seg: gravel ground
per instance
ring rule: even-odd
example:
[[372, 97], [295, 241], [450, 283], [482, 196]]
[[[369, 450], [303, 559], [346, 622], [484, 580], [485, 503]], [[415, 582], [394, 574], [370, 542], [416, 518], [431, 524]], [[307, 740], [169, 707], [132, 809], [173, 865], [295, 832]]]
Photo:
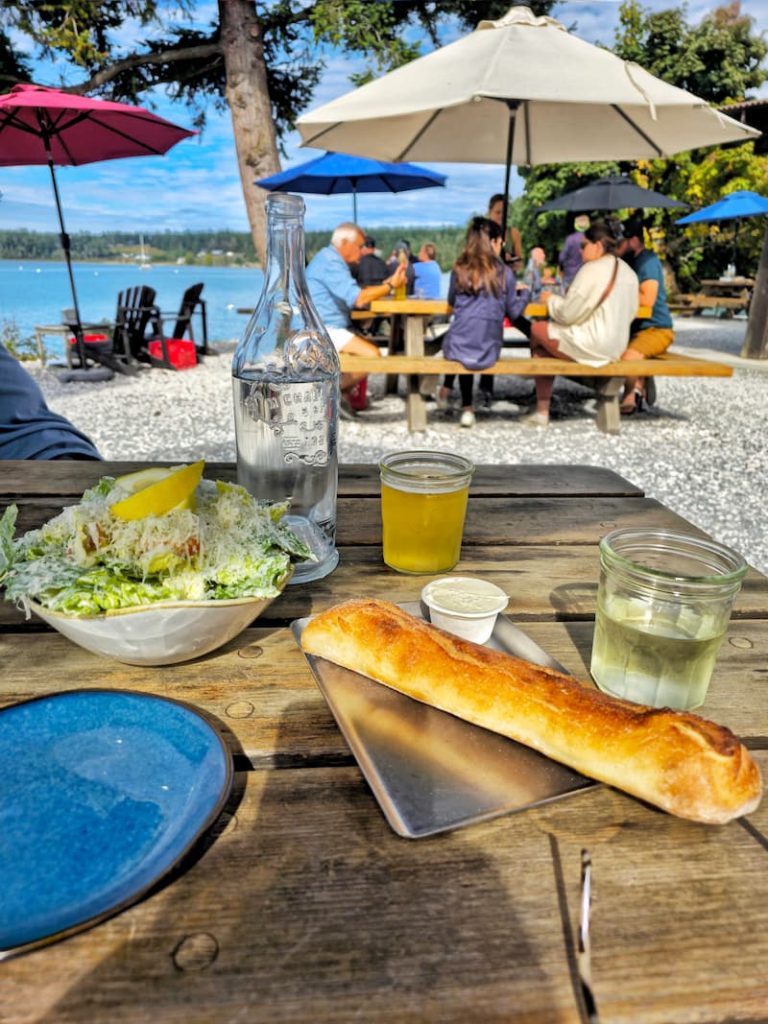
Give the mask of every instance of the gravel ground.
[[[596, 430], [591, 395], [578, 384], [557, 380], [550, 427], [544, 431], [522, 427], [517, 420], [529, 407], [533, 384], [521, 378], [498, 378], [497, 399], [490, 411], [478, 411], [475, 429], [460, 429], [457, 414], [441, 414], [430, 404], [428, 431], [419, 435], [408, 435], [401, 397], [384, 396], [354, 422], [340, 423], [340, 460], [345, 463], [377, 461], [383, 452], [416, 447], [459, 451], [481, 464], [543, 463], [600, 465], [614, 470], [717, 539], [739, 550], [753, 566], [768, 574], [768, 531], [765, 527], [763, 482], [768, 478], [768, 450], [764, 441], [764, 411], [768, 404], [768, 361], [757, 363], [738, 359], [746, 321], [703, 318], [677, 321], [677, 350], [733, 362], [733, 378], [657, 378], [658, 402], [649, 412], [623, 420], [620, 436], [603, 435]], [[111, 382], [61, 384], [54, 369], [32, 368], [52, 408], [65, 415], [92, 438], [106, 459], [233, 461], [235, 452], [228, 345], [223, 350], [190, 372], [150, 370], [137, 377], [116, 376]], [[373, 378], [371, 391], [381, 393], [384, 378]]]

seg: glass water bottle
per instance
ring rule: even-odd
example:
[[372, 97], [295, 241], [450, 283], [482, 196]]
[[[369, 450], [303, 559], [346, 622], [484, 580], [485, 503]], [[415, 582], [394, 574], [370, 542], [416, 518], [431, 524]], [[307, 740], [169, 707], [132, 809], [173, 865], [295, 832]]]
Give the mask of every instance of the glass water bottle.
[[297, 563], [291, 584], [322, 578], [335, 568], [339, 558], [335, 543], [338, 464], [337, 441], [340, 368], [337, 353], [312, 303], [304, 274], [304, 201], [296, 195], [272, 193], [266, 203], [268, 221], [267, 256], [263, 288], [254, 312], [233, 357], [233, 382], [238, 482], [257, 498], [291, 502], [284, 521], [310, 548], [316, 559]]

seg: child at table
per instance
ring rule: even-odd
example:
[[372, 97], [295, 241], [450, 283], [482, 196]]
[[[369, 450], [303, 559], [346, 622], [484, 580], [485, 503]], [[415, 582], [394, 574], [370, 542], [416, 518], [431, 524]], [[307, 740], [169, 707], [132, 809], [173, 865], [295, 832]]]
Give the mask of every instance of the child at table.
[[[446, 358], [459, 361], [468, 369], [484, 369], [498, 361], [503, 339], [503, 323], [506, 316], [513, 324], [524, 308], [528, 298], [527, 290], [517, 291], [515, 273], [501, 262], [502, 236], [501, 227], [489, 218], [475, 217], [470, 224], [464, 249], [451, 270], [448, 299], [454, 310], [452, 322], [443, 340], [443, 353]], [[474, 378], [470, 375], [458, 375], [463, 409], [460, 421], [462, 427], [471, 428], [475, 423], [472, 395]], [[443, 386], [436, 391], [438, 407], [446, 410], [455, 375], [445, 375]]]

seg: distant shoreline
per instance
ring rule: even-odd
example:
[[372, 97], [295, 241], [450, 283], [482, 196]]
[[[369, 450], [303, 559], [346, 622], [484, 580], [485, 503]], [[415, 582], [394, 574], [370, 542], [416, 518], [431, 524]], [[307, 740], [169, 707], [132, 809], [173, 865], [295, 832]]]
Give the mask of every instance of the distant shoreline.
[[[154, 259], [147, 261], [148, 267], [156, 266], [171, 267], [198, 267], [202, 268], [221, 267], [229, 269], [261, 269], [261, 264], [257, 262], [218, 262], [186, 261], [180, 264], [173, 260]], [[139, 269], [143, 265], [136, 261], [116, 259], [79, 257], [72, 255], [73, 263], [82, 264], [120, 266], [128, 268]], [[28, 257], [0, 257], [0, 263], [33, 263], [58, 264], [63, 263], [63, 256], [57, 257]]]

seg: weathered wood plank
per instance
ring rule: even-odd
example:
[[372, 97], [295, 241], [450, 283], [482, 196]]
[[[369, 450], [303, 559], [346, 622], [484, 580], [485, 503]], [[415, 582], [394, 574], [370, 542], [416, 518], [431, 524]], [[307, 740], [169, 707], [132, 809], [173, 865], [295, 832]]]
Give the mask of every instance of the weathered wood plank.
[[[581, 619], [593, 617], [599, 570], [599, 555], [595, 545], [518, 546], [476, 545], [466, 544], [455, 573], [481, 576], [495, 583], [511, 596], [510, 615], [523, 622], [540, 619]], [[314, 613], [348, 598], [374, 596], [398, 603], [417, 600], [424, 584], [431, 578], [396, 573], [384, 565], [379, 544], [363, 547], [342, 547], [339, 567], [328, 578], [299, 586], [290, 586], [267, 610], [261, 621], [280, 624]], [[734, 608], [734, 618], [768, 618], [768, 578], [750, 569]], [[11, 604], [0, 599], [0, 628], [38, 631], [46, 627], [34, 617], [29, 620]]]
[[[489, 495], [589, 497], [598, 496], [642, 496], [643, 490], [612, 471], [599, 466], [529, 464], [511, 465], [477, 465], [472, 482], [472, 494]], [[62, 497], [62, 505], [71, 501], [104, 475], [116, 476], [146, 468], [150, 463], [133, 461], [101, 463], [72, 461], [65, 462], [4, 461], [0, 473], [0, 504], [23, 496], [45, 498]], [[363, 495], [378, 496], [380, 487], [378, 467], [367, 464], [342, 464], [339, 468], [339, 492], [341, 496]], [[231, 463], [206, 462], [205, 478], [235, 481], [237, 468]], [[169, 466], [173, 463], [151, 463]]]
[[[500, 497], [470, 496], [464, 532], [464, 544], [492, 544], [516, 546], [523, 544], [595, 544], [606, 533], [619, 527], [642, 525], [691, 530], [691, 524], [655, 500], [639, 497], [600, 497], [585, 501], [579, 498], [561, 497]], [[379, 545], [381, 541], [380, 498], [363, 496], [339, 498], [337, 506], [337, 538], [339, 545]], [[61, 511], [62, 503], [57, 499], [30, 497], [20, 502], [17, 529], [19, 533], [38, 527]]]
[[[424, 356], [388, 356], [384, 359], [371, 357], [340, 354], [340, 364], [344, 372], [403, 374], [470, 374], [513, 375], [527, 377], [539, 375], [548, 376], [587, 377], [626, 377], [626, 363], [614, 362], [597, 367], [557, 359], [511, 355], [482, 370], [470, 370], [457, 361]], [[634, 368], [640, 376], [676, 376], [730, 377], [734, 368], [725, 364], [693, 357], [666, 354], [662, 356], [637, 361]]]
[[[288, 629], [252, 628], [213, 654], [184, 665], [154, 668], [126, 665], [88, 653], [54, 632], [31, 635], [0, 633], [0, 663], [3, 667], [0, 705], [71, 688], [115, 688], [149, 692], [194, 704], [216, 719], [226, 729], [233, 750], [255, 767], [349, 762], [349, 751]], [[753, 747], [768, 747], [768, 704], [764, 699], [768, 659], [768, 620], [733, 622], [719, 657], [707, 701], [699, 713], [731, 728]], [[556, 623], [526, 622], [523, 629], [579, 679], [588, 681], [593, 627], [591, 622]]]
[[[593, 861], [593, 983], [602, 1018], [616, 1024], [689, 1024], [717, 1020], [764, 1021], [768, 995], [768, 928], [757, 927], [768, 900], [767, 851], [740, 823], [713, 829], [674, 819], [604, 786], [538, 809], [418, 842], [402, 841], [390, 831], [355, 768], [249, 773], [239, 805], [233, 800], [215, 835], [173, 882], [97, 928], [3, 965], [0, 1011], [4, 1024], [112, 1022], [130, 1024], [249, 1020], [261, 1024], [339, 1024], [392, 1022], [580, 1024], [574, 969], [580, 848], [589, 847]], [[749, 825], [758, 833], [768, 822], [762, 809]]]

